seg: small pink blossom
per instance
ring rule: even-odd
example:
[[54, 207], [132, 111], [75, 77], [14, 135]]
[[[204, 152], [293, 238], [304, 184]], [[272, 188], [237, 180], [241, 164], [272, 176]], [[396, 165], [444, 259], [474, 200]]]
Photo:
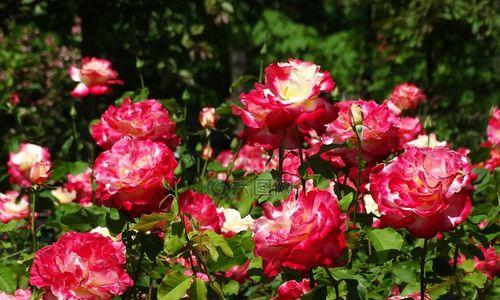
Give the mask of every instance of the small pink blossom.
[[80, 83], [71, 91], [71, 96], [78, 98], [84, 97], [90, 94], [95, 95], [100, 95], [109, 93], [112, 91], [109, 85], [113, 85], [117, 84], [122, 85], [124, 82], [118, 79], [118, 73], [111, 66], [111, 62], [105, 59], [101, 59], [93, 57], [86, 57], [82, 59], [82, 65], [80, 69], [72, 65], [69, 70], [69, 74], [72, 80]]

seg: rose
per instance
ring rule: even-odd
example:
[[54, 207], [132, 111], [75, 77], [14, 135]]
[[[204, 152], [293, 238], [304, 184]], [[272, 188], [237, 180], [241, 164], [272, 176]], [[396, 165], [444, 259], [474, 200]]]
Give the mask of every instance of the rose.
[[116, 242], [97, 233], [84, 233], [68, 232], [53, 244], [45, 247], [36, 252], [33, 264], [30, 271], [30, 284], [44, 290], [45, 296], [63, 300], [90, 299], [110, 299], [125, 292], [127, 288], [133, 285], [133, 281], [127, 273], [125, 267], [126, 261], [125, 254], [126, 248], [122, 242]]
[[309, 285], [311, 280], [303, 278], [300, 282], [294, 280], [290, 280], [283, 283], [278, 289], [278, 297], [275, 298], [275, 300], [296, 300], [302, 298], [300, 297], [312, 290]]
[[436, 135], [432, 133], [428, 135], [420, 135], [415, 139], [406, 143], [408, 147], [414, 146], [412, 147], [428, 147], [432, 148], [439, 147], [447, 147], [448, 145], [446, 141], [439, 141], [436, 136]]
[[97, 158], [94, 165], [94, 175], [97, 186], [95, 193], [97, 203], [103, 205], [119, 209], [132, 216], [137, 216], [143, 213], [159, 212], [169, 205], [167, 190], [164, 185], [174, 186], [174, 176], [173, 171], [178, 166], [171, 150], [163, 144], [147, 140], [139, 140], [128, 137], [124, 137], [109, 150], [102, 152]]
[[[356, 129], [357, 126], [360, 135], [362, 154], [363, 160], [370, 164], [380, 161], [388, 157], [389, 154], [395, 151], [399, 148], [399, 118], [389, 110], [385, 104], [380, 105], [372, 101], [367, 101], [360, 100], [356, 101], [345, 101], [334, 104], [338, 110], [338, 118], [327, 125], [326, 133], [322, 137], [323, 144], [341, 144], [347, 142], [352, 145], [354, 149], [343, 148], [332, 151], [334, 154], [341, 156], [344, 162], [351, 166], [357, 166], [358, 162], [357, 148], [359, 148], [359, 144]], [[354, 124], [353, 111], [357, 111], [362, 115], [361, 119], [358, 118], [358, 124]]]
[[487, 129], [487, 133], [488, 141], [489, 142], [494, 146], [499, 146], [500, 144], [500, 109], [498, 108], [494, 108], [492, 115], [488, 123]]
[[111, 92], [109, 85], [120, 84], [120, 86], [124, 82], [118, 79], [118, 73], [112, 69], [110, 61], [93, 57], [86, 57], [82, 59], [82, 65], [81, 69], [74, 66], [69, 67], [69, 74], [72, 80], [80, 83], [71, 91], [71, 96], [78, 98], [84, 97], [90, 94], [97, 95], [105, 94]]
[[67, 182], [64, 187], [70, 192], [75, 192], [76, 194], [75, 200], [81, 204], [85, 206], [92, 204], [92, 184], [91, 175], [92, 171], [89, 167], [83, 172], [75, 175], [71, 174], [71, 173], [67, 175]]
[[220, 119], [220, 115], [216, 112], [215, 108], [211, 107], [204, 107], [200, 113], [199, 116], [199, 121], [202, 127], [209, 130], [214, 129], [218, 120]]
[[12, 220], [19, 219], [23, 219], [29, 216], [30, 213], [28, 197], [24, 194], [21, 198], [18, 191], [7, 191], [5, 194], [0, 192], [0, 222], [4, 223], [8, 223]]
[[49, 161], [42, 161], [35, 163], [33, 167], [31, 168], [29, 177], [31, 182], [37, 185], [40, 185], [46, 182], [49, 178], [51, 174], [50, 175], [51, 162]]
[[420, 122], [418, 117], [401, 117], [399, 124], [399, 133], [400, 149], [406, 148], [408, 142], [417, 139], [418, 135], [423, 133], [423, 127]]
[[217, 208], [217, 213], [223, 213], [224, 217], [224, 221], [220, 231], [227, 237], [231, 237], [239, 232], [253, 229], [254, 221], [250, 215], [248, 215], [242, 218], [240, 212], [234, 209], [230, 208]]
[[243, 108], [233, 106], [233, 113], [240, 116], [247, 127], [244, 135], [250, 144], [258, 144], [272, 150], [282, 144], [286, 148], [296, 148], [303, 137], [315, 132], [324, 133], [324, 125], [335, 118], [335, 111], [332, 105], [322, 98], [319, 94], [330, 92], [334, 87], [334, 83], [328, 72], [320, 72], [320, 67], [310, 62], [305, 62], [295, 59], [289, 59], [288, 63], [275, 63], [268, 66], [265, 70], [265, 84], [255, 84], [255, 89], [246, 94], [241, 94], [240, 98]]
[[224, 213], [217, 211], [217, 207], [209, 195], [197, 193], [191, 190], [188, 190], [180, 194], [178, 201], [179, 205], [179, 209], [181, 212], [189, 214], [199, 225], [199, 230], [211, 230], [220, 233], [220, 232], [225, 220]]
[[405, 110], [413, 110], [417, 108], [418, 104], [426, 101], [426, 95], [422, 91], [422, 90], [415, 85], [410, 83], [403, 83], [396, 86], [390, 95], [387, 104], [390, 109], [396, 114], [401, 114]]
[[471, 168], [466, 157], [454, 151], [444, 148], [424, 148], [408, 147], [403, 154], [387, 165], [381, 164], [374, 169], [370, 177], [370, 188], [371, 194], [378, 206], [380, 214], [380, 225], [384, 227], [406, 228], [415, 236], [421, 238], [432, 238], [440, 231], [450, 231], [465, 220], [469, 214], [472, 206], [470, 196], [473, 187], [471, 186], [474, 176], [471, 172]]
[[24, 289], [17, 289], [14, 295], [10, 295], [5, 293], [6, 292], [0, 292], [0, 300], [30, 300], [31, 298], [31, 291], [28, 289], [22, 290]]
[[481, 246], [479, 247], [485, 259], [481, 261], [478, 257], [474, 257], [474, 268], [480, 271], [486, 275], [488, 279], [493, 280], [496, 275], [500, 273], [500, 255], [498, 255], [496, 250], [492, 245], [488, 248]]
[[8, 164], [8, 172], [10, 175], [10, 182], [25, 187], [29, 187], [33, 184], [43, 183], [47, 179], [49, 175], [48, 171], [51, 166], [49, 149], [34, 144], [26, 143], [22, 143], [17, 152], [10, 153]]
[[345, 246], [343, 220], [338, 206], [336, 197], [326, 190], [316, 190], [308, 192], [301, 191], [295, 200], [295, 192], [291, 194], [278, 208], [269, 203], [264, 203], [264, 215], [255, 221], [253, 230], [254, 234], [253, 238], [255, 245], [254, 252], [255, 256], [260, 256], [263, 260], [263, 273], [269, 277], [274, 277], [280, 272], [282, 267], [290, 268], [302, 272], [307, 272], [317, 266], [329, 267], [336, 264], [335, 259], [340, 257]]
[[227, 167], [233, 162], [233, 170], [240, 170], [245, 171], [245, 174], [252, 174], [250, 173], [259, 174], [263, 172], [267, 169], [268, 153], [263, 147], [255, 146], [244, 144], [237, 153], [236, 159], [234, 154], [229, 150], [224, 151], [220, 152], [215, 161], [220, 162], [223, 167]]
[[51, 195], [56, 198], [56, 199], [59, 203], [64, 204], [73, 202], [76, 198], [77, 193], [75, 192], [77, 191], [68, 191], [68, 189], [64, 187], [59, 187], [51, 191]]
[[251, 261], [252, 260], [248, 260], [242, 265], [236, 265], [230, 268], [226, 271], [224, 273], [224, 277], [229, 278], [238, 282], [238, 283], [243, 284], [244, 282], [248, 277], [248, 269], [250, 265]]
[[180, 140], [176, 133], [176, 123], [171, 120], [168, 112], [161, 103], [155, 100], [146, 100], [139, 102], [132, 103], [128, 97], [119, 107], [111, 106], [103, 113], [98, 123], [92, 126], [91, 132], [98, 145], [104, 149], [109, 149], [115, 143], [125, 136], [130, 136], [141, 139], [149, 139], [153, 141], [165, 142], [173, 152], [179, 144]]

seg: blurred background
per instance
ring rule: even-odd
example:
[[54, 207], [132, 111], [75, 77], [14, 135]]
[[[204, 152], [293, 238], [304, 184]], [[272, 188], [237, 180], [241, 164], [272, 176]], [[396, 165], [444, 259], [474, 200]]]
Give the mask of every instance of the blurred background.
[[[187, 1], [115, 0], [58, 1], [54, 0], [2, 0], [0, 4], [0, 135], [2, 146], [0, 161], [4, 162], [9, 149], [21, 141], [27, 140], [51, 147], [54, 157], [63, 157], [75, 147], [75, 159], [81, 159], [78, 148], [85, 148], [75, 143], [71, 122], [76, 110], [92, 119], [98, 117], [88, 107], [93, 100], [74, 101], [69, 94], [75, 84], [67, 74], [67, 68], [85, 56], [95, 56], [109, 59], [126, 84], [99, 103], [100, 112], [125, 92], [148, 87], [150, 98], [175, 99], [177, 121], [184, 122], [185, 134], [200, 128], [197, 122], [198, 111], [204, 106], [218, 106], [224, 102], [237, 100], [238, 94], [258, 78], [262, 68], [274, 61], [282, 61], [292, 57], [313, 61], [332, 73], [337, 86], [332, 96], [334, 100], [363, 98], [384, 101], [396, 84], [407, 81], [417, 84], [428, 95], [429, 105], [421, 108], [432, 116], [432, 128], [439, 138], [475, 150], [483, 139], [491, 106], [497, 105], [500, 94], [499, 65], [500, 1], [476, 0], [345, 1], [337, 0], [291, 0], [287, 1], [257, 0], [207, 0]], [[85, 135], [87, 124], [77, 123], [78, 131]], [[15, 108], [9, 102], [17, 95], [20, 101]], [[184, 106], [188, 108], [182, 113], [179, 109]]]

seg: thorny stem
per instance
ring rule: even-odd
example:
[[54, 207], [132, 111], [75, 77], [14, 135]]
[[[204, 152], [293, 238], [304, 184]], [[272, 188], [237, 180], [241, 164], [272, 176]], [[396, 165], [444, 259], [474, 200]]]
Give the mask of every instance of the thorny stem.
[[[204, 159], [204, 163], [201, 175], [202, 180], [203, 179], [206, 171], [209, 159], [209, 157], [206, 157], [206, 159]], [[205, 146], [206, 149], [210, 149], [211, 146], [210, 131], [207, 135], [207, 142]], [[203, 149], [202, 150], [203, 152]]]
[[32, 238], [32, 242], [34, 253], [37, 251], [36, 230], [35, 225], [35, 212], [37, 188], [36, 186], [30, 190], [31, 200], [31, 228]]

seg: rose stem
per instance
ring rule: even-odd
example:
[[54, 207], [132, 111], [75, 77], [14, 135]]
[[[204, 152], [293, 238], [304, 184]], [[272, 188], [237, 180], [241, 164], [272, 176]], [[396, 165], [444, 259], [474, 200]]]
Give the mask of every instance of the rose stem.
[[428, 243], [428, 239], [424, 239], [423, 251], [422, 253], [420, 265], [420, 283], [421, 299], [423, 300], [425, 296], [425, 261]]

